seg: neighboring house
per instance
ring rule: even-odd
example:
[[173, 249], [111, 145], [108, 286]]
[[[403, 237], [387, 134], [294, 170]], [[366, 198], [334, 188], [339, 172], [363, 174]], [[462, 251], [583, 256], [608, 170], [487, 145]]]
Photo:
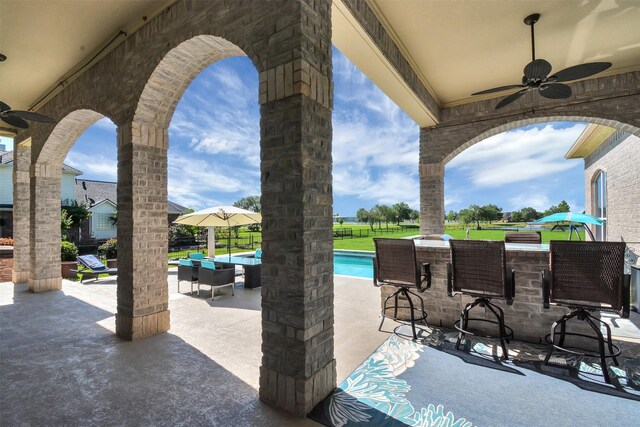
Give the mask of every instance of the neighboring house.
[[625, 240], [636, 253], [640, 253], [640, 138], [623, 131], [599, 125], [589, 124], [565, 156], [567, 158], [583, 158], [585, 162], [585, 211], [606, 221], [605, 226], [593, 226], [592, 230], [597, 240], [616, 241]]
[[[63, 163], [61, 183], [61, 202], [75, 200], [79, 203], [85, 203], [93, 215], [77, 230], [71, 230], [68, 234], [70, 239], [77, 241], [103, 240], [116, 237], [116, 227], [113, 218], [117, 210], [117, 183], [111, 182], [81, 179], [76, 178], [83, 173]], [[13, 237], [13, 151], [0, 151], [0, 237]], [[170, 224], [188, 208], [168, 200], [168, 223]]]
[[[0, 211], [1, 237], [13, 237], [13, 231], [13, 151], [0, 151]], [[63, 163], [62, 169], [61, 188], [61, 200], [75, 200], [75, 177], [82, 174], [82, 172]]]
[[[83, 179], [75, 179], [75, 200], [79, 203], [85, 203], [92, 214], [87, 223], [82, 225], [79, 240], [84, 241], [92, 237], [98, 240], [103, 240], [116, 237], [116, 232], [117, 228], [114, 221], [114, 217], [117, 211], [117, 184], [113, 182], [100, 181]], [[168, 201], [168, 225], [170, 225], [178, 216], [188, 209], [172, 201]]]

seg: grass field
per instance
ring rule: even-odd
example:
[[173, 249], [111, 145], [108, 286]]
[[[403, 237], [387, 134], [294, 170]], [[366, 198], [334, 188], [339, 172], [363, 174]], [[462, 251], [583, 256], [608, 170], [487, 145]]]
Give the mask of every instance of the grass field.
[[[355, 236], [361, 233], [370, 235], [363, 237], [334, 239], [334, 249], [374, 251], [373, 237], [381, 237], [398, 238], [412, 236], [420, 234], [418, 226], [404, 227], [398, 227], [390, 224], [388, 229], [384, 224], [380, 229], [376, 226], [373, 231], [368, 225], [341, 225], [335, 224], [333, 230], [351, 230]], [[505, 230], [480, 230], [470, 229], [470, 236], [471, 240], [504, 240]], [[556, 231], [542, 230], [542, 242], [547, 243], [551, 240], [567, 240], [569, 236], [569, 231]], [[445, 233], [450, 235], [457, 239], [466, 239], [466, 228], [460, 225], [447, 225]], [[169, 258], [186, 257], [188, 252], [196, 252], [195, 248], [189, 251], [169, 252]], [[511, 223], [507, 224], [494, 224], [494, 226], [507, 227], [524, 227], [525, 223]], [[249, 252], [253, 250], [249, 248], [240, 248], [232, 247], [232, 253]], [[216, 255], [222, 255], [227, 254], [227, 248], [216, 248]], [[245, 229], [241, 229], [240, 236], [246, 238], [250, 233]], [[251, 233], [256, 241], [261, 241], [261, 234], [257, 233]], [[581, 238], [584, 239], [584, 232], [580, 232]], [[205, 247], [201, 251], [208, 255]]]

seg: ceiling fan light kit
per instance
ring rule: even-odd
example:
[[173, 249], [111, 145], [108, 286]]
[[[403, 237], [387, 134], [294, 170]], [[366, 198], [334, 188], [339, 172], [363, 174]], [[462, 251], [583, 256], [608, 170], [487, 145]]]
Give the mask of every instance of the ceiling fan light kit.
[[535, 59], [535, 38], [534, 27], [540, 18], [540, 14], [531, 14], [524, 19], [525, 24], [531, 27], [531, 39], [532, 61], [525, 66], [521, 84], [502, 86], [474, 93], [472, 96], [499, 92], [511, 89], [519, 89], [518, 91], [505, 97], [496, 106], [497, 110], [515, 101], [529, 91], [536, 90], [541, 96], [552, 99], [562, 99], [570, 97], [572, 93], [571, 86], [561, 83], [585, 78], [604, 71], [613, 65], [609, 62], [593, 62], [573, 66], [560, 71], [549, 76], [552, 70], [551, 64], [543, 59]]

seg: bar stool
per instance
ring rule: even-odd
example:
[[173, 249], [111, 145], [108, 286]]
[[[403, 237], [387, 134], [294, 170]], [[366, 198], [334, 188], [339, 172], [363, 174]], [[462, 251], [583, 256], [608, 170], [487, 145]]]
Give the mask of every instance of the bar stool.
[[[515, 292], [515, 271], [506, 269], [506, 254], [504, 241], [463, 240], [450, 240], [451, 254], [451, 263], [448, 263], [447, 288], [450, 297], [460, 294], [468, 295], [477, 298], [472, 302], [467, 304], [461, 313], [460, 318], [454, 325], [459, 332], [455, 347], [458, 351], [461, 342], [465, 335], [480, 335], [469, 330], [469, 321], [498, 324], [498, 336], [482, 335], [489, 338], [499, 338], [504, 358], [508, 360], [508, 353], [506, 345], [513, 336], [513, 330], [505, 325], [503, 309], [491, 302], [493, 298], [505, 299], [508, 305], [512, 305]], [[496, 317], [495, 321], [482, 318], [469, 318], [469, 312], [477, 306], [486, 307]]]
[[[610, 384], [610, 378], [605, 360], [610, 357], [618, 365], [617, 356], [621, 355], [619, 348], [613, 344], [609, 325], [590, 313], [594, 311], [603, 311], [616, 312], [623, 318], [629, 318], [630, 298], [630, 274], [624, 274], [624, 257], [626, 245], [622, 242], [564, 241], [550, 241], [550, 268], [542, 272], [544, 306], [547, 310], [552, 305], [570, 307], [572, 311], [552, 324], [550, 333], [545, 338], [550, 347], [543, 364], [547, 365], [554, 349], [572, 354], [599, 358], [605, 382]], [[577, 336], [598, 341], [598, 354], [583, 351], [565, 346], [565, 336]], [[573, 318], [586, 322], [594, 331], [596, 335], [590, 335], [566, 331], [566, 322]], [[599, 325], [604, 325], [608, 336], [605, 340]], [[561, 327], [557, 344], [555, 338], [558, 325]]]
[[[374, 286], [379, 287], [385, 285], [393, 286], [398, 289], [385, 299], [382, 310], [382, 318], [379, 328], [381, 332], [385, 318], [389, 318], [396, 321], [401, 321], [398, 317], [398, 309], [408, 309], [410, 313], [413, 340], [417, 340], [415, 322], [422, 322], [426, 325], [427, 314], [424, 308], [424, 302], [421, 297], [410, 289], [414, 289], [422, 293], [431, 286], [431, 275], [429, 263], [418, 264], [416, 255], [415, 242], [411, 239], [373, 238], [377, 254], [374, 259]], [[410, 295], [417, 297], [421, 305], [419, 311], [415, 308]], [[409, 305], [400, 305], [399, 299], [401, 295]], [[389, 317], [386, 313], [390, 309], [394, 309], [394, 315]], [[393, 298], [393, 305], [388, 306], [389, 301]]]

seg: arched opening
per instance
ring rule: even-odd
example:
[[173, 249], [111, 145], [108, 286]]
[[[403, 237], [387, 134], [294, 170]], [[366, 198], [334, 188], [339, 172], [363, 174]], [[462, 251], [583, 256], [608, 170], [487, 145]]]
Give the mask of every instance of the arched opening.
[[[461, 144], [444, 157], [447, 168], [444, 199], [445, 217], [458, 208], [460, 199], [476, 198], [479, 204], [490, 203], [489, 199], [507, 200], [508, 212], [518, 208], [514, 203], [539, 211], [536, 216], [552, 213], [552, 207], [562, 201], [567, 201], [573, 212], [583, 212], [602, 218], [604, 199], [608, 186], [603, 175], [596, 185], [597, 169], [603, 163], [619, 172], [618, 184], [628, 188], [626, 195], [620, 194], [616, 199], [620, 201], [628, 200], [633, 191], [633, 183], [627, 184], [629, 178], [621, 178], [632, 172], [626, 159], [634, 158], [637, 128], [600, 118], [580, 117], [563, 117], [563, 122], [557, 122], [558, 117], [540, 117], [505, 124], [485, 131]], [[541, 137], [545, 128], [557, 132], [557, 142], [550, 135], [536, 143], [532, 137], [530, 148], [522, 147], [512, 141], [514, 136], [535, 132]], [[454, 182], [459, 179], [459, 172], [466, 169], [469, 174], [471, 185], [467, 188], [453, 190]], [[568, 179], [564, 171], [571, 168], [570, 163], [574, 159], [585, 160], [572, 166], [575, 173]], [[620, 237], [636, 235], [622, 223]], [[604, 230], [601, 226], [597, 239], [612, 240]], [[602, 163], [601, 159], [617, 158], [617, 164], [611, 164], [611, 159]], [[620, 210], [629, 211], [628, 207], [622, 202]], [[481, 189], [491, 189], [489, 193], [483, 195]], [[539, 210], [548, 205], [547, 213]], [[596, 206], [596, 197], [603, 203]], [[555, 151], [555, 158], [548, 157]], [[618, 222], [623, 223], [627, 220], [621, 218]], [[528, 215], [527, 220], [536, 219]], [[537, 159], [531, 155], [537, 152]], [[568, 132], [573, 128], [577, 132]]]
[[[87, 205], [76, 199], [76, 177], [82, 174], [82, 171], [64, 163], [65, 158], [74, 144], [88, 128], [106, 116], [90, 109], [79, 109], [71, 112], [58, 122], [31, 162], [31, 208], [29, 232], [30, 248], [30, 265], [29, 290], [36, 292], [61, 288], [61, 275], [70, 278], [75, 278], [76, 274], [68, 270], [76, 269], [77, 245], [91, 242], [91, 234], [88, 219], [91, 214]], [[82, 164], [89, 167], [95, 164], [97, 159], [87, 155], [88, 160]], [[93, 152], [93, 148], [88, 148], [87, 152]], [[61, 243], [64, 237], [67, 243]], [[66, 216], [61, 217], [63, 210]], [[88, 246], [87, 251], [92, 251]]]

